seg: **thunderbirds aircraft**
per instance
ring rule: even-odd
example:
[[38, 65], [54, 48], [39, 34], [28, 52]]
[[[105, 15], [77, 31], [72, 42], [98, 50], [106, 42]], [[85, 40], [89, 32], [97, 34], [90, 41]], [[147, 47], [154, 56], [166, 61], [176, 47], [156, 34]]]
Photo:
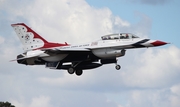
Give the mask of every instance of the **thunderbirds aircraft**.
[[78, 45], [71, 45], [65, 42], [66, 43], [55, 43], [49, 42], [43, 38], [38, 34], [26, 25], [23, 23], [16, 23], [18, 24], [13, 24], [11, 25], [14, 29], [21, 42], [22, 42], [23, 46], [24, 53], [18, 55], [16, 60], [19, 64], [32, 65], [44, 65], [48, 68], [53, 69], [58, 69], [58, 70], [62, 69], [67, 70], [69, 74], [77, 73], [75, 74], [79, 76], [83, 73], [83, 70], [89, 69], [93, 69], [101, 66], [105, 64], [109, 64], [114, 63], [117, 65], [115, 67], [118, 71], [121, 67], [121, 66], [117, 64], [117, 58], [120, 57], [124, 56], [127, 49], [152, 47], [159, 46], [167, 44], [166, 42], [141, 38], [133, 34], [129, 33], [121, 33], [113, 34], [102, 36], [100, 40]]

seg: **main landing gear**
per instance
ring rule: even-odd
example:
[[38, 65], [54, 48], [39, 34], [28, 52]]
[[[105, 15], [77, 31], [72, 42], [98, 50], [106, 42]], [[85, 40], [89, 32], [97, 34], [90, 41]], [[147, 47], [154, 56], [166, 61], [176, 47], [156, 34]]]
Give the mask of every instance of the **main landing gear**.
[[70, 74], [73, 74], [75, 72], [74, 68], [70, 67], [68, 70], [69, 75]]
[[76, 72], [75, 72], [77, 76], [78, 76], [82, 75], [83, 71], [81, 70], [76, 70]]
[[71, 74], [76, 73], [77, 77], [78, 76], [82, 75], [83, 72], [84, 71], [80, 69], [76, 70], [72, 67], [71, 66], [68, 70], [68, 73]]

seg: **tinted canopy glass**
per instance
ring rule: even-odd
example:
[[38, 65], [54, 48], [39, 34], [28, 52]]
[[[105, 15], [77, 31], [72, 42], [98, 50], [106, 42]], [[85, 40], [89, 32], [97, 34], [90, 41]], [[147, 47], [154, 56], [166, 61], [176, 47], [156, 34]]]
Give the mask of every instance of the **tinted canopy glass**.
[[121, 39], [126, 39], [139, 38], [139, 37], [133, 34], [129, 33], [120, 33], [118, 34], [114, 34], [106, 35], [101, 37], [103, 41], [104, 40], [108, 40]]

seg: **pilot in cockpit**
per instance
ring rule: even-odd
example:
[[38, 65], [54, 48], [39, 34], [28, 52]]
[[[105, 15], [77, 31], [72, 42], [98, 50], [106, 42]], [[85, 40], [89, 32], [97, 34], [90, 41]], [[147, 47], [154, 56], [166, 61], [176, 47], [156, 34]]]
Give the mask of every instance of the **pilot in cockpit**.
[[121, 35], [120, 38], [121, 39], [129, 39], [130, 38], [128, 34], [119, 34]]
[[129, 37], [127, 33], [125, 39], [129, 39]]

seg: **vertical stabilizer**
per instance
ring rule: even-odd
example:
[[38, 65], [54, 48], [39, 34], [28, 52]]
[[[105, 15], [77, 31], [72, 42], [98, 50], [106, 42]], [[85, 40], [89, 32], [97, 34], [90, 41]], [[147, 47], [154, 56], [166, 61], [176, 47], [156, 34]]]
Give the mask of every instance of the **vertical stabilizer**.
[[26, 25], [23, 23], [16, 23], [18, 24], [13, 24], [11, 25], [14, 29], [21, 42], [23, 45], [23, 50], [26, 51], [38, 49], [43, 48], [49, 48], [61, 46], [65, 46], [69, 44], [50, 43], [43, 38], [38, 34]]

